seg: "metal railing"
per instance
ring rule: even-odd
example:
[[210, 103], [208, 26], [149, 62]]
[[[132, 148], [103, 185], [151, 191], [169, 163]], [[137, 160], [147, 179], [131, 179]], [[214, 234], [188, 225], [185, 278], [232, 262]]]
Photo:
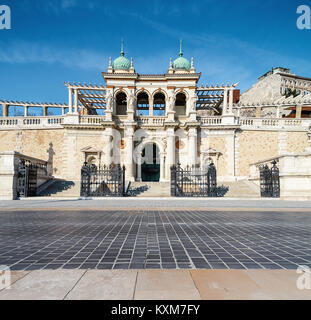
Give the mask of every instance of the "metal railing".
[[211, 163], [206, 171], [195, 167], [190, 167], [188, 166], [184, 169], [182, 169], [180, 164], [175, 165], [171, 167], [171, 196], [176, 197], [217, 197], [217, 174], [216, 169], [213, 163]]
[[48, 170], [47, 165], [49, 164], [45, 161], [40, 160], [29, 157], [20, 157], [17, 167], [17, 197], [26, 197], [37, 196], [38, 181], [40, 176], [48, 176]]
[[86, 197], [103, 197], [107, 196], [114, 197], [121, 197], [125, 196], [125, 166], [121, 167], [120, 165], [97, 166], [93, 164], [84, 163], [83, 167], [81, 169], [81, 190], [80, 195]]
[[273, 160], [271, 169], [267, 164], [262, 165], [259, 167], [260, 177], [260, 187], [261, 197], [271, 197], [276, 198], [280, 197], [280, 185], [279, 170], [277, 166], [276, 167], [277, 162]]

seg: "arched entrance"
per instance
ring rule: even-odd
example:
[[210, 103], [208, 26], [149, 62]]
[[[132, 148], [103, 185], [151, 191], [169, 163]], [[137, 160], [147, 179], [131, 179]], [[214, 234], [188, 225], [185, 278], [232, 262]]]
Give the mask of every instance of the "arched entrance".
[[146, 144], [142, 152], [141, 176], [142, 181], [147, 182], [159, 182], [160, 178], [160, 155], [158, 146], [154, 143], [149, 143], [147, 144]]

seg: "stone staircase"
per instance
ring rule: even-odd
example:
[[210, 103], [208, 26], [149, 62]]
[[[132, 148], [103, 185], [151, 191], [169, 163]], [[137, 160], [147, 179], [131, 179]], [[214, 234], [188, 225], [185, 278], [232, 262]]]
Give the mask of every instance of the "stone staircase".
[[42, 196], [61, 197], [76, 197], [80, 196], [80, 182], [78, 181], [72, 182], [74, 181], [68, 181], [55, 179], [54, 181], [50, 182], [48, 186], [44, 190], [40, 191], [39, 189], [39, 193], [38, 196]]
[[169, 197], [170, 195], [170, 183], [168, 182], [131, 182], [128, 194], [128, 196], [145, 197]]
[[[242, 181], [218, 182], [218, 189], [222, 191], [225, 198], [260, 198], [260, 188], [255, 184], [247, 180], [240, 180]], [[170, 197], [170, 182], [131, 182], [128, 191], [128, 197]], [[39, 196], [62, 197], [80, 197], [80, 181], [68, 181], [55, 179], [54, 181], [49, 181], [46, 188], [39, 192]]]
[[220, 182], [218, 183], [218, 187], [224, 186], [229, 188], [229, 189], [224, 196], [224, 197], [235, 198], [259, 198], [260, 196], [260, 187], [255, 184], [254, 183], [247, 180], [239, 180], [241, 181], [227, 182]]

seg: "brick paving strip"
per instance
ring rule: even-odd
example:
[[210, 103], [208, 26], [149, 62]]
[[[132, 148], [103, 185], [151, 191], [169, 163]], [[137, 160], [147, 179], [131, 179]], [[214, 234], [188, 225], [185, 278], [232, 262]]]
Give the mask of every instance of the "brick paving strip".
[[43, 300], [47, 299], [58, 300], [76, 300], [80, 299], [87, 300], [176, 300], [202, 300], [263, 299], [276, 299], [281, 300], [296, 299], [311, 300], [311, 290], [306, 289], [302, 290], [297, 288], [296, 283], [298, 275], [295, 270], [160, 270], [62, 270], [13, 271], [11, 277], [12, 281], [11, 289], [1, 289], [0, 294], [0, 300]]
[[311, 216], [310, 212], [272, 212], [232, 211], [204, 210], [113, 210], [109, 211], [73, 210], [43, 210], [33, 209], [28, 211], [0, 212], [0, 265], [7, 265], [14, 271], [24, 270], [29, 271], [39, 270], [74, 269], [120, 270], [155, 269], [171, 270], [176, 269], [233, 269], [237, 270], [248, 269], [263, 269], [267, 270], [278, 269], [296, 270], [299, 265], [311, 266]]

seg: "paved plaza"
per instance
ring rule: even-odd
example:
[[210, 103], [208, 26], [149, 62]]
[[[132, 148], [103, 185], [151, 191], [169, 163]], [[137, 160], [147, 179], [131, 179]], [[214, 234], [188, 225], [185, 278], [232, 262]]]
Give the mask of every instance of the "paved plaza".
[[[117, 300], [116, 306], [122, 300], [201, 300], [272, 299], [298, 299], [311, 300], [311, 290], [297, 288], [296, 284], [298, 276], [295, 270], [161, 270], [66, 270], [13, 271], [11, 277], [12, 283], [10, 289], [5, 288], [0, 291], [0, 300], [48, 300]], [[110, 314], [110, 309], [104, 308], [101, 313], [105, 316]]]
[[[291, 208], [286, 211], [267, 209], [261, 211], [249, 209], [240, 210], [202, 209], [158, 209], [148, 210], [138, 209], [90, 210], [84, 209], [86, 200], [79, 210], [72, 208], [60, 209], [47, 205], [51, 209], [27, 209], [11, 210], [2, 208], [0, 212], [0, 265], [8, 265], [12, 270], [91, 269], [229, 269], [295, 269], [300, 265], [311, 266], [311, 212]], [[16, 203], [31, 206], [35, 202], [25, 201]], [[95, 205], [90, 200], [90, 206]]]

